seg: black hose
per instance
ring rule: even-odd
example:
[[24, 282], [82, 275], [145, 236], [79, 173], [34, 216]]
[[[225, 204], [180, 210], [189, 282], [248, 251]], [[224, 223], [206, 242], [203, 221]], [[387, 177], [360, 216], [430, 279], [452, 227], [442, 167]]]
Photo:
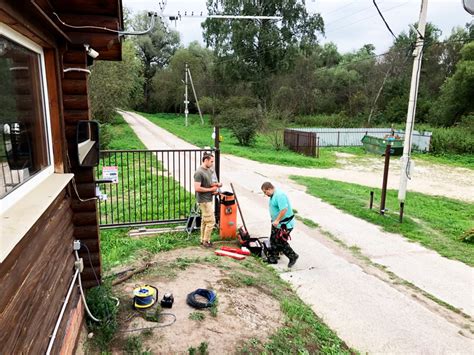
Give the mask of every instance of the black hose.
[[[197, 289], [196, 291], [189, 293], [186, 300], [187, 304], [194, 308], [201, 309], [210, 307], [214, 304], [216, 297], [216, 296], [215, 292], [205, 289]], [[195, 297], [196, 295], [200, 295], [208, 300], [207, 302], [203, 302], [197, 301]]]

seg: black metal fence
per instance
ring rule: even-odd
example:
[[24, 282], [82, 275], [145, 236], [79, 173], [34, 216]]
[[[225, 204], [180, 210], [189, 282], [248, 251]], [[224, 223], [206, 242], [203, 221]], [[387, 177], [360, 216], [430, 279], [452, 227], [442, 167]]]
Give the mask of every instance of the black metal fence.
[[195, 202], [193, 176], [196, 169], [200, 166], [203, 153], [210, 150], [196, 149], [185, 149], [183, 150], [113, 150], [101, 151], [101, 160], [97, 172], [97, 194], [99, 198], [99, 223], [101, 228], [124, 226], [137, 226], [178, 223], [185, 222]]

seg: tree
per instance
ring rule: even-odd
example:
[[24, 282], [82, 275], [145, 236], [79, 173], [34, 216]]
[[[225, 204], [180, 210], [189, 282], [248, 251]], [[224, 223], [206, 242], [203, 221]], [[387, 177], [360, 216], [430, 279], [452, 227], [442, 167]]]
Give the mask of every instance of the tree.
[[262, 0], [256, 1], [234, 0], [207, 0], [207, 7], [209, 14], [282, 16], [283, 20], [279, 21], [266, 19], [260, 20], [207, 19], [203, 24], [205, 44], [214, 49], [220, 68], [227, 71], [218, 73], [223, 77], [227, 77], [232, 80], [244, 80], [253, 82], [255, 94], [265, 101], [268, 97], [268, 85], [267, 81], [271, 73], [283, 71], [291, 67], [293, 59], [299, 50], [309, 52], [317, 42], [317, 33], [323, 33], [324, 27], [323, 19], [319, 14], [309, 15], [306, 10], [304, 0]]
[[[154, 94], [152, 98], [151, 108], [158, 111], [165, 112], [177, 112], [182, 111], [184, 88], [184, 83], [183, 85], [185, 65], [187, 63], [191, 72], [193, 81], [198, 97], [208, 96], [212, 89], [211, 81], [212, 77], [213, 56], [212, 52], [207, 49], [200, 46], [198, 42], [191, 42], [187, 48], [179, 48], [170, 59], [169, 63], [166, 68], [157, 71], [153, 79], [152, 87]], [[190, 108], [192, 112], [196, 109], [194, 97], [189, 82], [189, 98], [191, 102]]]
[[[180, 42], [179, 33], [170, 29], [158, 19], [156, 20], [154, 28], [147, 35], [133, 36], [133, 41], [137, 47], [139, 56], [144, 64], [144, 100], [141, 108], [145, 111], [150, 111], [150, 99], [153, 94], [152, 87], [152, 79], [158, 69], [162, 69], [168, 64], [171, 57], [179, 47]], [[132, 30], [137, 31], [144, 31], [150, 26], [150, 20], [146, 12], [142, 12], [134, 16], [130, 23]]]
[[445, 126], [450, 126], [461, 121], [463, 116], [474, 113], [474, 101], [471, 99], [474, 92], [474, 40], [464, 46], [461, 51], [461, 60], [457, 63], [455, 72], [452, 77], [448, 78], [441, 88], [441, 94], [431, 111], [434, 123]]
[[143, 96], [143, 67], [141, 62], [137, 55], [134, 45], [129, 39], [123, 42], [122, 51], [122, 62], [96, 61], [91, 68], [91, 73], [89, 83], [92, 117], [97, 120], [103, 123], [112, 122], [117, 107], [121, 107], [126, 108], [136, 106], [141, 100]]

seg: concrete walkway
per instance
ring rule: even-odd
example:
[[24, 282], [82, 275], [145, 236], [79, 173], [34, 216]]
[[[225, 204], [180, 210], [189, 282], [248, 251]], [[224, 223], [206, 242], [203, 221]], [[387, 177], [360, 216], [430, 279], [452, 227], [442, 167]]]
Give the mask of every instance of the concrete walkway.
[[[292, 246], [301, 256], [291, 272], [286, 269], [287, 259], [283, 256], [277, 268], [282, 272], [281, 276], [293, 285], [302, 299], [333, 329], [351, 346], [363, 352], [379, 353], [474, 353], [473, 322], [469, 319], [465, 319], [448, 310], [420, 301], [425, 297], [413, 288], [407, 292], [369, 271], [368, 267], [356, 261], [334, 243], [328, 243], [326, 238], [318, 229], [311, 229], [299, 223], [293, 234]], [[304, 188], [290, 181], [287, 174], [278, 167], [228, 155], [223, 155], [221, 171], [224, 184], [234, 182], [249, 230], [254, 235], [265, 236], [269, 233], [268, 201], [260, 191], [261, 182], [270, 180], [287, 192], [299, 215], [317, 222], [321, 227], [350, 246], [358, 246], [362, 254], [410, 283], [470, 315], [474, 316], [474, 270], [465, 264], [447, 259], [398, 235], [387, 233], [365, 221], [352, 217], [305, 193]], [[126, 113], [124, 117], [149, 149], [191, 148], [192, 146], [136, 114]]]

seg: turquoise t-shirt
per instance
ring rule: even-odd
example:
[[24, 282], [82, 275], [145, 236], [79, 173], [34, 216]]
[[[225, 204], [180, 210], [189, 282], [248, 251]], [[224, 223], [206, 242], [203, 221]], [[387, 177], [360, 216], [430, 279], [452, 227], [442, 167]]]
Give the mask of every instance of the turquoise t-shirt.
[[[269, 201], [269, 206], [272, 223], [275, 220], [281, 210], [287, 208], [287, 211], [282, 220], [293, 215], [293, 211], [288, 198], [284, 192], [276, 188], [273, 194]], [[293, 217], [290, 221], [285, 223], [288, 229], [293, 229], [295, 222]], [[279, 224], [279, 228], [282, 226]]]

